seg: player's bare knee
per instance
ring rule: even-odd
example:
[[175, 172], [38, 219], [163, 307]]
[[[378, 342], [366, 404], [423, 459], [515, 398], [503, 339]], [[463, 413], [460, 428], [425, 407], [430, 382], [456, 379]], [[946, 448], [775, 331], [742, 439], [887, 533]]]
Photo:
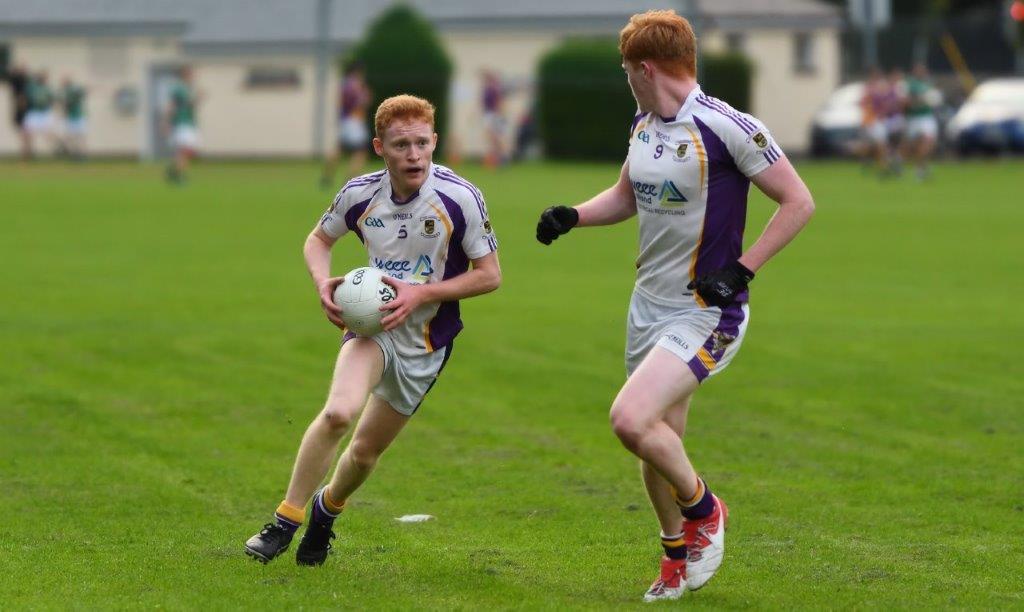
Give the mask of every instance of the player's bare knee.
[[349, 448], [348, 452], [350, 460], [355, 466], [363, 470], [371, 470], [376, 464], [383, 451], [375, 445], [358, 440], [353, 440]]
[[646, 430], [646, 427], [642, 419], [638, 418], [622, 404], [617, 401], [613, 407], [610, 415], [610, 419], [612, 430], [626, 448], [633, 450], [639, 447], [641, 441]]
[[322, 412], [321, 416], [324, 421], [333, 432], [342, 433], [347, 431], [353, 420], [353, 411], [345, 409], [345, 407], [340, 405], [336, 405], [329, 403]]

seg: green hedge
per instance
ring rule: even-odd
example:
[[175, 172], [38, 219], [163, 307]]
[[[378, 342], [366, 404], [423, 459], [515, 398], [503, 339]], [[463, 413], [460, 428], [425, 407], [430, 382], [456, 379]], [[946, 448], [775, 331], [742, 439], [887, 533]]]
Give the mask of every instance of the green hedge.
[[558, 159], [625, 159], [628, 143], [628, 132], [636, 107], [621, 66], [621, 59], [615, 40], [570, 40], [542, 57], [539, 68], [538, 103], [539, 128], [546, 155]]
[[[436, 132], [445, 134], [448, 121], [449, 95], [452, 64], [431, 24], [406, 5], [398, 5], [382, 14], [369, 28], [363, 40], [357, 45], [348, 59], [361, 61], [365, 67], [366, 79], [373, 92], [374, 99], [368, 120], [373, 134], [373, 112], [384, 99], [399, 94], [411, 94], [427, 99], [436, 106]], [[444, 140], [440, 139], [438, 155], [442, 153]]]
[[703, 54], [699, 68], [699, 81], [704, 92], [709, 95], [724, 100], [739, 111], [750, 112], [751, 104], [751, 92], [753, 72], [753, 65], [746, 56], [736, 53], [727, 53], [723, 54]]
[[[547, 156], [556, 159], [585, 159], [622, 160], [626, 155], [629, 124], [637, 108], [623, 72], [616, 40], [606, 39], [569, 40], [543, 57], [539, 67], [538, 106], [540, 132]], [[706, 54], [702, 58], [700, 83], [706, 93], [724, 100], [739, 110], [746, 112], [750, 109], [752, 64], [744, 55], [731, 54]]]

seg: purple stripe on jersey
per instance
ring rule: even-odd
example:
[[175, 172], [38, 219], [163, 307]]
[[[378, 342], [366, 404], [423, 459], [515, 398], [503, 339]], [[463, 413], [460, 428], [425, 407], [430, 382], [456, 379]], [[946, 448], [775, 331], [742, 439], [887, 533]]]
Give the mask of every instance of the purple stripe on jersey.
[[709, 108], [719, 114], [732, 120], [732, 123], [736, 124], [743, 133], [749, 136], [754, 133], [754, 130], [744, 125], [737, 116], [728, 113], [724, 110], [705, 101], [701, 100], [697, 100], [697, 103], [701, 105]]
[[632, 136], [632, 134], [638, 124], [643, 118], [648, 113], [640, 113], [636, 114], [632, 121], [629, 132], [630, 136]]
[[367, 199], [352, 206], [345, 214], [345, 222], [347, 227], [356, 234], [360, 241], [364, 243], [364, 237], [358, 225], [358, 220], [366, 210], [372, 199], [372, 195], [371, 198]]
[[701, 100], [698, 100], [698, 104], [700, 104], [719, 113], [728, 118], [732, 120], [742, 131], [748, 135], [752, 134], [752, 130], [744, 126], [738, 119], [738, 118], [723, 111], [722, 110], [708, 104]]
[[[707, 197], [702, 231], [693, 273], [698, 277], [719, 269], [739, 258], [742, 253], [742, 241], [745, 225], [749, 180], [737, 167], [725, 144], [709, 126], [694, 115], [694, 120], [700, 132], [709, 161]], [[745, 291], [736, 298], [741, 302], [746, 301], [748, 295]]]
[[753, 122], [748, 119], [741, 113], [722, 101], [702, 94], [698, 101], [703, 101], [705, 106], [708, 106], [728, 116], [733, 117], [738, 121], [749, 128], [752, 132], [757, 130], [758, 126]]
[[[461, 208], [455, 200], [439, 190], [435, 189], [453, 223], [452, 234], [449, 239], [442, 280], [447, 280], [465, 272], [470, 268], [468, 258], [462, 247], [462, 243], [466, 229], [466, 222]], [[430, 344], [436, 349], [450, 343], [463, 328], [458, 301], [442, 302], [434, 318], [428, 323]]]
[[386, 171], [378, 171], [378, 172], [354, 178], [347, 182], [342, 189], [342, 193], [350, 188], [367, 185], [380, 180]]
[[482, 199], [482, 193], [473, 185], [464, 179], [453, 173], [444, 172], [435, 168], [435, 177], [460, 185], [466, 188], [472, 193], [477, 205], [482, 218], [486, 220], [487, 216]]

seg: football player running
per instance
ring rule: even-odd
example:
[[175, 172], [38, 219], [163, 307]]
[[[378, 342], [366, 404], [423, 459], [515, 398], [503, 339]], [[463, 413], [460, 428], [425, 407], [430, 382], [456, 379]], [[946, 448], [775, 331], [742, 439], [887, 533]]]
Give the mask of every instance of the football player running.
[[[295, 555], [300, 565], [320, 565], [326, 560], [334, 537], [333, 524], [350, 497], [369, 476], [381, 456], [418, 408], [450, 357], [454, 339], [462, 328], [458, 300], [495, 291], [501, 281], [496, 243], [480, 190], [448, 169], [431, 162], [438, 138], [434, 130], [434, 106], [419, 97], [403, 95], [385, 99], [376, 111], [374, 149], [384, 160], [387, 169], [349, 180], [304, 243], [305, 258], [328, 321], [342, 328], [341, 311], [331, 297], [344, 278], [330, 276], [330, 253], [336, 241], [350, 231], [365, 246], [372, 264], [393, 278], [385, 280], [397, 290], [397, 297], [383, 308], [391, 311], [382, 320], [384, 331], [372, 337], [344, 336], [326, 403], [308, 427], [300, 445], [288, 489], [271, 522], [245, 543], [245, 553], [265, 563], [283, 553], [306, 518], [306, 505], [312, 500], [308, 524]], [[342, 438], [354, 426], [354, 432], [328, 484], [321, 488]]]
[[[660, 526], [664, 555], [659, 576], [644, 595], [646, 601], [674, 599], [703, 586], [714, 574], [723, 560], [727, 508], [694, 469], [681, 443], [692, 396], [706, 378], [722, 371], [738, 351], [748, 323], [747, 287], [761, 267], [799, 232], [813, 214], [814, 204], [808, 189], [760, 121], [702, 92], [696, 80], [696, 40], [689, 23], [672, 11], [655, 11], [634, 15], [619, 35], [623, 66], [638, 108], [630, 133], [628, 155], [616, 184], [575, 207], [554, 206], [543, 211], [537, 226], [537, 239], [546, 245], [576, 227], [611, 225], [639, 215], [639, 250], [637, 278], [628, 313], [626, 357], [627, 380], [610, 407], [611, 427], [623, 445], [641, 460], [642, 478]], [[779, 205], [760, 237], [744, 253], [742, 249], [748, 189], [751, 182]]]

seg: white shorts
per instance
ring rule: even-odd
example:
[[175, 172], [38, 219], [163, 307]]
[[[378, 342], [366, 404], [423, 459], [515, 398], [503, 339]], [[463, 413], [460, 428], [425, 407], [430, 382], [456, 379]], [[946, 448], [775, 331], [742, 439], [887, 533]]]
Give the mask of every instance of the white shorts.
[[631, 375], [654, 346], [659, 346], [673, 353], [687, 364], [699, 382], [724, 370], [738, 351], [743, 339], [749, 319], [749, 308], [747, 304], [735, 304], [724, 309], [716, 307], [700, 308], [683, 308], [663, 305], [655, 302], [635, 290], [630, 302], [627, 324], [627, 337], [625, 358], [627, 375]]
[[365, 123], [362, 118], [349, 117], [339, 121], [338, 128], [338, 143], [345, 151], [353, 151], [365, 149], [369, 141], [369, 132]]
[[23, 125], [26, 130], [33, 133], [43, 133], [51, 131], [53, 126], [53, 120], [52, 111], [47, 111], [33, 110], [26, 113]]
[[85, 118], [84, 117], [76, 119], [67, 119], [65, 122], [65, 133], [69, 135], [80, 136], [85, 134], [87, 130], [87, 124]]
[[924, 137], [931, 139], [935, 139], [938, 134], [938, 123], [935, 117], [931, 115], [917, 116], [909, 118], [907, 124], [907, 137], [912, 140]]
[[372, 392], [386, 401], [398, 412], [407, 416], [414, 414], [446, 365], [452, 351], [453, 343], [429, 353], [412, 356], [399, 355], [392, 336], [387, 333], [381, 333], [371, 338], [381, 347], [385, 362], [382, 378]]
[[878, 144], [883, 144], [887, 142], [888, 135], [887, 132], [886, 127], [882, 121], [875, 121], [863, 127], [865, 135], [870, 142]]
[[171, 138], [171, 143], [175, 148], [191, 150], [195, 150], [199, 148], [200, 140], [198, 132], [194, 126], [186, 125], [179, 125], [174, 128]]

